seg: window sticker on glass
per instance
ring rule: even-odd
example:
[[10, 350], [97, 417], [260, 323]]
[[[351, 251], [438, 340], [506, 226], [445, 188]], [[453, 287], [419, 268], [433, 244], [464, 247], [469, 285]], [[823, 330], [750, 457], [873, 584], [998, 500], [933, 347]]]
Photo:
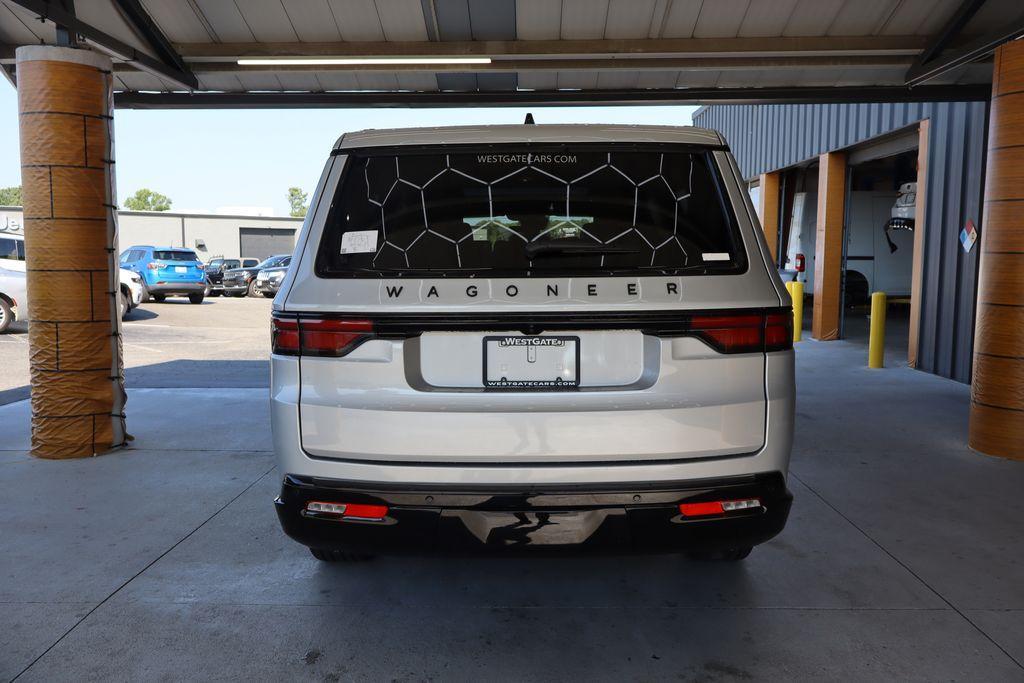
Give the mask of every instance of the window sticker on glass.
[[375, 230], [369, 230], [365, 231], [352, 231], [344, 233], [341, 240], [340, 253], [345, 254], [373, 253], [377, 251], [378, 232]]
[[712, 252], [703, 252], [702, 255], [702, 260], [706, 262], [715, 261], [729, 261], [731, 258], [730, 254], [726, 253]]

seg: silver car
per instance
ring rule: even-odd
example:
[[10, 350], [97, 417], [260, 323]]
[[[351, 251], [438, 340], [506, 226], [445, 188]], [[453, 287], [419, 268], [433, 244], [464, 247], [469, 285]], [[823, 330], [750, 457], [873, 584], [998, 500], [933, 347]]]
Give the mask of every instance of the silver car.
[[320, 179], [288, 273], [274, 302], [271, 398], [274, 443], [283, 484], [276, 505], [284, 531], [324, 561], [349, 560], [390, 553], [553, 551], [678, 552], [701, 558], [738, 560], [783, 529], [792, 501], [786, 482], [793, 427], [794, 379], [791, 302], [772, 263], [735, 163], [718, 133], [694, 128], [555, 125], [378, 130], [344, 135], [336, 144]]

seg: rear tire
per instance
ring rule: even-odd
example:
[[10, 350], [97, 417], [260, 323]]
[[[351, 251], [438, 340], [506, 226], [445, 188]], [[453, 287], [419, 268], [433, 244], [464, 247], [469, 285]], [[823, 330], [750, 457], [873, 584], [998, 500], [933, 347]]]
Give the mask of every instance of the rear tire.
[[336, 562], [349, 563], [366, 562], [374, 557], [371, 555], [363, 554], [331, 549], [314, 548], [310, 548], [311, 554], [318, 560], [325, 562], [338, 563]]
[[14, 317], [11, 307], [4, 299], [0, 299], [0, 333], [5, 333], [12, 323], [13, 323]]
[[752, 549], [751, 545], [746, 547], [734, 548], [725, 550], [713, 551], [689, 551], [685, 553], [686, 557], [691, 560], [698, 561], [715, 561], [734, 562], [741, 561], [750, 555]]
[[164, 302], [166, 298], [166, 294], [151, 294], [150, 296], [153, 301], [159, 303]]
[[197, 293], [189, 293], [188, 298], [191, 304], [201, 304], [204, 299], [204, 293], [201, 292]]

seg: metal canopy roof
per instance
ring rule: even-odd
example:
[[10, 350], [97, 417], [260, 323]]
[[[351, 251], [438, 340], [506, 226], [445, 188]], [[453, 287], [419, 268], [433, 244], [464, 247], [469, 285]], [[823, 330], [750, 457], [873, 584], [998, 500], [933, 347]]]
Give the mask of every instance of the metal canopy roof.
[[[980, 99], [988, 97], [992, 66], [985, 61], [997, 43], [1024, 35], [1024, 7], [1019, 0], [0, 0], [0, 65], [14, 83], [14, 48], [20, 45], [67, 42], [67, 37], [115, 57], [115, 95], [119, 107], [346, 106], [668, 102]], [[239, 65], [239, 59], [410, 58], [454, 58], [490, 59], [489, 63]]]

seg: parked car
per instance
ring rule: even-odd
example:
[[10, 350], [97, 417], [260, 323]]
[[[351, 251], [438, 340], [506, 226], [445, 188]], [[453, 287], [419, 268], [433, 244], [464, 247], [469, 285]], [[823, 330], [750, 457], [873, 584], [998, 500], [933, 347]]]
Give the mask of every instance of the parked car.
[[199, 304], [203, 301], [207, 284], [204, 269], [195, 252], [189, 249], [172, 247], [134, 246], [122, 252], [120, 259], [121, 266], [137, 273], [142, 279], [149, 299], [158, 302], [164, 301], [167, 296], [180, 295], [187, 296], [192, 304]]
[[247, 296], [262, 296], [256, 286], [256, 277], [259, 271], [280, 266], [286, 259], [291, 259], [289, 254], [272, 256], [252, 267], [243, 267], [225, 271], [222, 282], [223, 290], [225, 295], [241, 297]]
[[20, 233], [16, 233], [0, 231], [0, 268], [22, 272], [25, 272], [25, 250], [24, 235]]
[[792, 504], [786, 481], [795, 418], [791, 300], [773, 264], [735, 161], [719, 133], [699, 128], [529, 125], [375, 131], [343, 135], [329, 159], [272, 314], [271, 418], [281, 489], [275, 504], [283, 530], [323, 561], [360, 559], [372, 554], [459, 551], [599, 550], [677, 552], [708, 559], [738, 560], [782, 530]]
[[[140, 304], [145, 295], [145, 289], [140, 275], [124, 268], [119, 268], [119, 287], [120, 295], [118, 299], [119, 312], [122, 319], [134, 308]], [[0, 237], [0, 269], [25, 273], [25, 255], [24, 236], [19, 234], [2, 233]], [[22, 312], [19, 319], [27, 319], [26, 314]]]
[[145, 289], [142, 278], [139, 274], [123, 267], [119, 268], [120, 294], [118, 302], [119, 306], [120, 316], [123, 319], [135, 308], [141, 304], [145, 296]]
[[25, 271], [13, 270], [8, 268], [0, 261], [0, 333], [6, 332], [15, 321], [28, 319], [28, 303]]
[[263, 269], [258, 272], [255, 281], [255, 289], [265, 297], [273, 299], [279, 290], [291, 262], [291, 256], [288, 256], [280, 262], [279, 266]]
[[241, 268], [249, 268], [258, 266], [260, 259], [252, 258], [235, 259], [233, 258], [213, 257], [204, 267], [208, 283], [208, 288], [206, 294], [209, 296], [220, 296], [223, 292], [223, 285], [222, 281], [224, 272], [230, 270]]

